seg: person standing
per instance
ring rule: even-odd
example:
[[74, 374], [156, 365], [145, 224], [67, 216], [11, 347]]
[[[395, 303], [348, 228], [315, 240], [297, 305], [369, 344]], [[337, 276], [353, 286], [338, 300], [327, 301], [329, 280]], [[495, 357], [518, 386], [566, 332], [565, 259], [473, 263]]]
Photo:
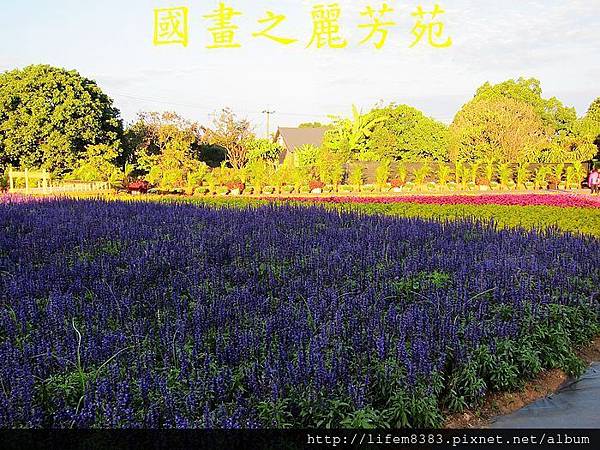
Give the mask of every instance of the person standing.
[[600, 173], [599, 173], [597, 168], [594, 168], [589, 175], [588, 180], [588, 185], [591, 190], [592, 194], [600, 192]]

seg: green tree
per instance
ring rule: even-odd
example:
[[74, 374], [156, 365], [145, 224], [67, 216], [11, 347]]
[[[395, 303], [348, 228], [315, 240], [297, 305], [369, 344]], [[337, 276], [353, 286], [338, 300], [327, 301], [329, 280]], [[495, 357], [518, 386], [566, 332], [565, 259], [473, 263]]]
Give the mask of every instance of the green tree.
[[326, 149], [321, 149], [317, 157], [316, 166], [320, 180], [326, 184], [332, 184], [335, 186], [339, 185], [342, 181], [345, 173], [344, 162], [341, 155]]
[[195, 174], [200, 170], [202, 163], [193, 157], [191, 150], [191, 137], [181, 133], [182, 134], [170, 135], [166, 143], [162, 144], [163, 148], [161, 154], [148, 156], [147, 161], [149, 168], [149, 172], [146, 177], [146, 180], [164, 190], [184, 189], [190, 180], [190, 174]]
[[223, 108], [221, 112], [215, 119], [212, 128], [204, 128], [205, 133], [203, 139], [204, 142], [211, 145], [218, 145], [226, 150], [227, 160], [232, 167], [236, 169], [241, 169], [248, 163], [248, 149], [247, 144], [253, 137], [250, 122], [246, 119], [239, 119], [229, 108]]
[[273, 162], [278, 161], [282, 149], [280, 145], [270, 139], [262, 138], [258, 138], [254, 137], [249, 138], [245, 144], [248, 151], [248, 161], [263, 160]]
[[296, 148], [293, 153], [294, 157], [294, 166], [301, 168], [312, 168], [316, 164], [320, 150], [319, 147], [315, 146], [311, 144], [305, 144]]
[[465, 105], [457, 114], [450, 128], [450, 158], [454, 161], [480, 162], [484, 161], [507, 162], [536, 161], [540, 152], [549, 143], [548, 129], [530, 104], [510, 98], [474, 100]]
[[390, 178], [391, 174], [391, 161], [387, 159], [381, 161], [376, 169], [375, 173], [376, 177], [376, 182], [380, 187], [384, 187], [388, 182]]
[[138, 114], [137, 120], [126, 129], [124, 137], [124, 162], [132, 163], [142, 173], [148, 173], [153, 163], [153, 157], [162, 154], [171, 143], [176, 142], [178, 146], [185, 142], [188, 147], [186, 152], [199, 159], [200, 155], [202, 131], [199, 124], [188, 120], [173, 112], [143, 112]]
[[368, 147], [373, 153], [377, 154], [379, 159], [392, 158], [405, 161], [420, 161], [425, 160], [448, 161], [448, 127], [442, 123], [426, 116], [420, 111], [410, 106], [391, 104], [387, 107], [375, 109], [372, 113], [377, 117], [383, 117], [383, 120], [377, 123], [368, 141]]
[[[542, 121], [547, 131], [549, 138], [545, 145], [538, 149], [535, 158], [531, 158], [531, 162], [564, 162], [590, 159], [594, 154], [594, 150], [600, 148], [600, 140], [594, 144], [600, 132], [600, 121], [578, 119], [574, 108], [565, 106], [562, 102], [555, 97], [547, 98], [542, 97], [542, 90], [539, 80], [532, 78], [520, 78], [515, 80], [509, 80], [493, 85], [486, 83], [477, 90], [474, 100], [490, 100], [507, 98], [526, 103], [531, 106]], [[594, 106], [600, 108], [600, 102]], [[592, 103], [591, 110], [595, 109]]]
[[35, 65], [0, 74], [0, 168], [7, 165], [44, 168], [60, 176], [76, 167], [77, 161], [85, 154], [87, 146], [103, 144], [113, 146], [119, 151], [118, 143], [123, 131], [119, 111], [113, 106], [113, 102], [93, 80], [82, 77], [79, 73], [45, 65]]
[[333, 125], [324, 135], [323, 147], [339, 155], [345, 163], [351, 159], [366, 159], [358, 156], [368, 151], [368, 140], [377, 124], [385, 120], [387, 117], [371, 112], [362, 115], [354, 104], [352, 118], [338, 118], [334, 121]]
[[522, 78], [508, 80], [494, 85], [486, 83], [479, 88], [475, 95], [474, 100], [495, 100], [503, 98], [509, 98], [517, 101], [526, 103], [532, 107], [542, 120], [545, 125], [557, 133], [565, 132], [570, 133], [577, 119], [577, 115], [574, 108], [564, 106], [555, 96], [547, 99], [542, 97], [542, 90], [540, 81], [534, 78]]
[[596, 158], [600, 159], [600, 96], [591, 103], [585, 116], [581, 120], [579, 124], [581, 133], [587, 140], [589, 142], [593, 143], [596, 147]]
[[73, 171], [67, 177], [68, 179], [86, 181], [86, 182], [103, 181], [115, 184], [122, 182], [125, 176], [124, 172], [114, 164], [119, 154], [118, 150], [114, 146], [102, 145], [90, 145], [86, 150], [84, 157], [78, 161], [77, 165]]

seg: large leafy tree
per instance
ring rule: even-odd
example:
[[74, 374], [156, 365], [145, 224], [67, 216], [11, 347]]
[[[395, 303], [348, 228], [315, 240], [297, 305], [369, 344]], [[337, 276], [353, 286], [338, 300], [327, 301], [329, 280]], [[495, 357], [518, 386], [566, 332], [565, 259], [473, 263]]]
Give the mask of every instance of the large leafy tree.
[[506, 162], [534, 162], [541, 151], [547, 145], [549, 138], [549, 128], [530, 104], [510, 98], [475, 99], [462, 108], [456, 116], [450, 128], [450, 159], [454, 161], [463, 161], [472, 162], [483, 161]]
[[119, 111], [114, 107], [112, 101], [93, 80], [82, 77], [79, 73], [45, 65], [36, 65], [0, 74], [0, 166], [8, 165], [45, 168], [57, 174], [68, 172], [77, 166], [77, 162], [85, 154], [87, 146], [104, 144], [113, 147], [118, 145], [122, 132], [122, 124]]
[[247, 164], [249, 156], [248, 142], [252, 141], [253, 135], [250, 122], [245, 119], [239, 119], [229, 108], [224, 108], [221, 112], [215, 119], [212, 128], [204, 128], [204, 132], [203, 140], [206, 144], [220, 146], [226, 150], [227, 160], [232, 167], [236, 169], [241, 169]]
[[271, 139], [259, 138], [253, 136], [246, 140], [245, 145], [247, 149], [247, 158], [249, 162], [257, 160], [263, 160], [274, 163], [274, 162], [278, 161], [282, 148], [277, 142], [273, 142]]
[[373, 111], [365, 114], [361, 114], [357, 107], [353, 105], [353, 113], [352, 118], [344, 118], [340, 117], [334, 118], [333, 124], [325, 134], [323, 145], [325, 149], [339, 155], [345, 161], [352, 159], [370, 159], [369, 153], [368, 141], [377, 124], [386, 120], [385, 115], [377, 114]]
[[600, 97], [597, 97], [591, 104], [585, 116], [581, 120], [580, 124], [581, 128], [581, 134], [583, 135], [596, 146], [596, 158], [600, 158]]
[[149, 172], [153, 156], [161, 155], [171, 142], [177, 142], [176, 146], [187, 145], [186, 152], [198, 156], [201, 146], [202, 130], [200, 124], [188, 120], [173, 112], [143, 112], [138, 114], [138, 119], [125, 130], [125, 143], [124, 162], [135, 164], [137, 169], [143, 172]]
[[376, 156], [378, 161], [390, 158], [409, 161], [434, 160], [448, 160], [448, 127], [442, 123], [426, 116], [420, 111], [408, 105], [398, 105], [392, 104], [386, 107], [374, 110], [374, 114], [385, 119], [376, 125], [369, 139], [369, 148]]
[[568, 134], [573, 132], [573, 128], [577, 119], [576, 109], [564, 106], [561, 101], [554, 97], [546, 99], [542, 97], [542, 90], [540, 81], [534, 78], [522, 78], [508, 80], [494, 85], [486, 83], [479, 88], [475, 95], [474, 100], [492, 100], [504, 98], [508, 98], [525, 103], [531, 106], [539, 116], [547, 127], [557, 134]]

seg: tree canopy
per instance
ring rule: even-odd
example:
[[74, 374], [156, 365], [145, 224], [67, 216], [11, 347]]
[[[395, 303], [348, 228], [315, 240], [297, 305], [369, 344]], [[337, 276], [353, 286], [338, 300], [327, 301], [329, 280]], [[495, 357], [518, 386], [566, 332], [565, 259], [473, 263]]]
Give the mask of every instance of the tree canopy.
[[586, 114], [581, 121], [581, 133], [587, 137], [597, 148], [596, 158], [600, 159], [600, 97], [597, 97], [591, 104]]
[[463, 107], [456, 116], [450, 128], [450, 160], [472, 162], [480, 161], [509, 162], [535, 161], [537, 155], [547, 144], [549, 139], [548, 128], [532, 106], [524, 102], [509, 98], [491, 98], [473, 100]]
[[543, 98], [539, 80], [532, 78], [521, 78], [514, 80], [509, 80], [493, 85], [487, 82], [478, 89], [473, 99], [458, 112], [451, 127], [451, 158], [456, 159], [472, 160], [483, 155], [493, 156], [497, 161], [522, 161], [548, 163], [589, 160], [597, 151], [593, 143], [593, 120], [578, 119], [574, 108], [564, 106], [557, 98]]
[[375, 114], [385, 118], [376, 125], [369, 139], [369, 149], [378, 156], [377, 160], [384, 160], [388, 158], [409, 161], [432, 160], [444, 161], [448, 159], [448, 127], [442, 123], [424, 115], [422, 112], [411, 106], [390, 104], [386, 107], [374, 110]]
[[571, 133], [577, 118], [576, 109], [564, 106], [561, 101], [554, 97], [546, 99], [542, 97], [542, 90], [540, 81], [534, 78], [522, 78], [508, 80], [494, 85], [487, 83], [478, 88], [473, 100], [489, 100], [503, 98], [510, 98], [530, 105], [540, 117], [545, 125], [549, 127], [556, 133]]
[[63, 174], [75, 168], [78, 160], [84, 155], [88, 146], [102, 144], [118, 148], [122, 132], [122, 124], [119, 112], [113, 105], [113, 101], [106, 95], [94, 81], [83, 77], [77, 72], [44, 65], [36, 65], [0, 74], [0, 166], [8, 165], [45, 168], [57, 174]]
[[229, 108], [224, 108], [219, 115], [215, 117], [212, 129], [205, 126], [203, 140], [206, 144], [220, 146], [226, 150], [227, 158], [230, 165], [238, 170], [242, 168], [248, 163], [248, 152], [247, 143], [253, 136], [250, 122], [246, 119], [239, 119]]

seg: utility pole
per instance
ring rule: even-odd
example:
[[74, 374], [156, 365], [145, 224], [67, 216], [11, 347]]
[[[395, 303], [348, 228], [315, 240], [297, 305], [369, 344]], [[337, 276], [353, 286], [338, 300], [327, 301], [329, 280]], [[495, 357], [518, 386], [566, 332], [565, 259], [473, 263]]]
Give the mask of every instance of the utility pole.
[[261, 112], [264, 114], [266, 114], [267, 119], [266, 124], [266, 131], [267, 139], [271, 138], [270, 137], [270, 115], [275, 113], [275, 111], [265, 110]]

